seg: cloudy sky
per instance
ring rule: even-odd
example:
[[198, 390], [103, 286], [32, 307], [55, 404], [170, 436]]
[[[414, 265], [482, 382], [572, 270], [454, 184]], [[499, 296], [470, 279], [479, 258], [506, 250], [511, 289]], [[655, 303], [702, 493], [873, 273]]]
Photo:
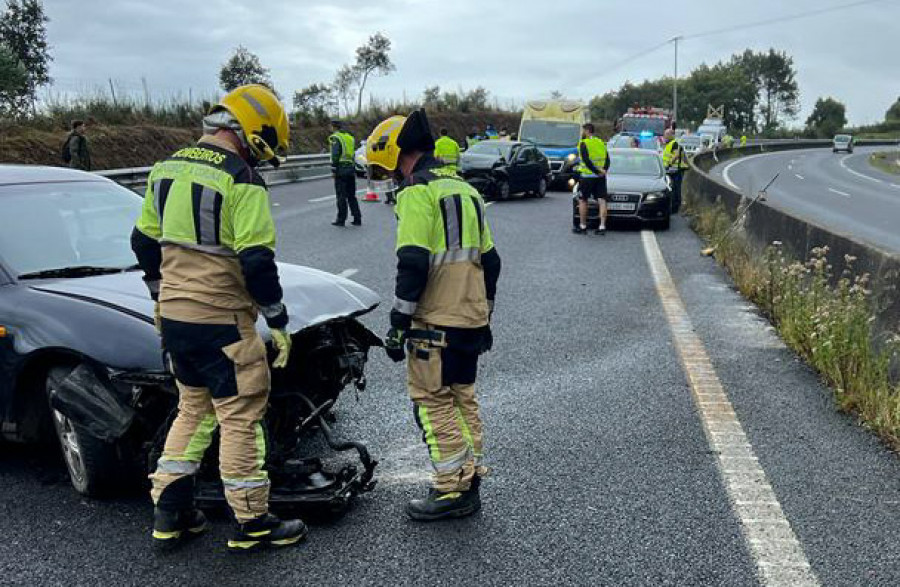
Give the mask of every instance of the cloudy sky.
[[[397, 72], [371, 83], [372, 94], [380, 98], [416, 98], [426, 86], [438, 85], [446, 89], [485, 87], [504, 104], [548, 96], [553, 89], [583, 100], [617, 87], [627, 80], [638, 81], [671, 73], [674, 55], [670, 45], [622, 65], [624, 61], [676, 35], [688, 35], [856, 2], [849, 0], [695, 0], [630, 2], [606, 0], [344, 0], [333, 2], [311, 0], [44, 0], [54, 61], [51, 71], [58, 92], [90, 91], [107, 85], [110, 77], [121, 92], [141, 93], [143, 77], [153, 97], [210, 95], [216, 91], [218, 69], [234, 47], [243, 43], [271, 70], [276, 87], [285, 96], [313, 82], [328, 82], [342, 64], [352, 61], [355, 48], [378, 30], [393, 40], [392, 56]], [[900, 0], [883, 0], [817, 16], [682, 41], [679, 68], [682, 73], [703, 62], [714, 63], [748, 47], [758, 50], [774, 47], [793, 55], [798, 72], [804, 120], [818, 96], [830, 95], [846, 103], [851, 124], [878, 122], [900, 91]]]

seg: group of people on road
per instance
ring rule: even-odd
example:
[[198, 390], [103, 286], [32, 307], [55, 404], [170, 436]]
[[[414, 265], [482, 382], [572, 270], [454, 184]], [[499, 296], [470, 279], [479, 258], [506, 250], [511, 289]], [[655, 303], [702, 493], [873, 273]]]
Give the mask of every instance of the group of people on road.
[[[270, 330], [277, 355], [271, 367], [281, 369], [291, 362], [292, 340], [275, 258], [276, 236], [266, 185], [257, 168], [267, 163], [277, 167], [288, 149], [290, 128], [285, 110], [272, 90], [260, 85], [245, 85], [227, 93], [203, 120], [203, 134], [196, 146], [180, 150], [152, 167], [141, 215], [132, 233], [132, 245], [155, 307], [156, 325], [170, 358], [180, 397], [177, 412], [151, 478], [154, 509], [152, 542], [167, 549], [207, 530], [208, 522], [194, 504], [194, 480], [217, 426], [220, 432], [219, 467], [226, 498], [235, 524], [227, 548], [237, 552], [298, 544], [308, 533], [301, 520], [282, 520], [270, 512], [264, 420], [271, 383], [266, 347], [254, 325], [261, 313]], [[427, 521], [468, 516], [481, 509], [480, 486], [484, 475], [483, 430], [475, 386], [479, 356], [492, 348], [491, 322], [501, 265], [480, 194], [457, 175], [452, 167], [459, 151], [444, 138], [435, 141], [423, 109], [406, 116], [392, 116], [378, 125], [366, 141], [367, 163], [376, 176], [397, 182], [396, 290], [384, 347], [391, 360], [407, 362], [408, 390], [433, 469], [432, 487], [424, 498], [410, 501], [405, 508], [410, 519]], [[339, 196], [337, 225], [346, 220], [348, 208], [355, 224], [361, 223], [352, 171], [353, 138], [336, 124], [331, 138], [332, 167]]]

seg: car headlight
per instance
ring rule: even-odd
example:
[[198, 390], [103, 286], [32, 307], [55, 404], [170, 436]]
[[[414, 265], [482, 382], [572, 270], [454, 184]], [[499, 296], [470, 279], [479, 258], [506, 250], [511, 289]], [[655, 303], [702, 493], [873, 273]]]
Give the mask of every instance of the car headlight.
[[661, 199], [665, 197], [665, 193], [661, 192], [650, 192], [645, 195], [644, 202], [653, 202]]
[[576, 157], [576, 155], [574, 154], [570, 154], [566, 157], [566, 161], [571, 162], [575, 161]]

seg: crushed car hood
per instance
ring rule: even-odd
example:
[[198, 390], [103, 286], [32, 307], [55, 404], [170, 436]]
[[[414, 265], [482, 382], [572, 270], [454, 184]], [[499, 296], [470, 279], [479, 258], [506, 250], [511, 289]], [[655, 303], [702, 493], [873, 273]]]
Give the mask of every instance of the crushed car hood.
[[[360, 315], [369, 312], [379, 304], [380, 298], [375, 292], [366, 287], [348, 279], [309, 267], [278, 263], [280, 281], [284, 292], [283, 301], [288, 308], [290, 319], [289, 328], [293, 333], [335, 318]], [[52, 279], [30, 282], [29, 286], [37, 290], [57, 294], [98, 304], [134, 317], [153, 322], [153, 303], [149, 296], [140, 270], [117, 274], [67, 279]], [[268, 329], [261, 317], [257, 325], [262, 334], [268, 335]]]

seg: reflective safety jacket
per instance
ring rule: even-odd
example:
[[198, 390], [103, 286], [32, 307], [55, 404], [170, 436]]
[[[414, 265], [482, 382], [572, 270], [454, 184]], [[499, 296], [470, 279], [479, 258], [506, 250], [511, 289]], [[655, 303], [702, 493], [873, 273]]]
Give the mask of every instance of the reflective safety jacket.
[[154, 166], [150, 174], [141, 215], [132, 234], [132, 245], [152, 297], [160, 302], [162, 315], [173, 320], [206, 323], [228, 323], [236, 311], [261, 311], [271, 328], [283, 328], [288, 322], [287, 312], [282, 302], [282, 293], [274, 257], [276, 234], [266, 186], [262, 177], [224, 142], [206, 135], [195, 147], [184, 148]]
[[340, 166], [351, 166], [354, 164], [355, 146], [355, 139], [350, 133], [339, 131], [332, 134], [329, 138], [331, 145], [331, 161], [333, 169]]
[[471, 186], [456, 175], [445, 170], [435, 158], [425, 155], [418, 161], [411, 176], [403, 185], [398, 195], [395, 211], [398, 219], [396, 248], [398, 259], [398, 266], [392, 324], [399, 327], [413, 319], [428, 325], [461, 328], [479, 328], [488, 324], [501, 266], [500, 258], [494, 246], [481, 195]]
[[605, 142], [601, 139], [595, 136], [591, 136], [581, 140], [579, 144], [579, 152], [580, 162], [576, 170], [582, 177], [598, 177], [603, 174], [599, 171], [608, 169], [609, 165], [607, 148]]
[[457, 142], [452, 138], [448, 136], [442, 136], [435, 141], [434, 156], [446, 165], [454, 166], [455, 167], [458, 163], [460, 155], [460, 148]]
[[673, 139], [666, 144], [663, 151], [663, 161], [666, 168], [675, 168], [683, 170], [689, 168], [689, 164], [683, 150], [677, 140]]

